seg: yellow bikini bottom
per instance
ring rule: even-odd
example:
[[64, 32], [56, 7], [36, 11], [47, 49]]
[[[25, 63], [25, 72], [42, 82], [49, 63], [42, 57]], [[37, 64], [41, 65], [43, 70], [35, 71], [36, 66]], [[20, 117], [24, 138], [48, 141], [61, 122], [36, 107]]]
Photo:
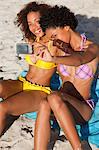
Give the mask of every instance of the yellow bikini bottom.
[[21, 76], [20, 75], [18, 79], [23, 82], [23, 90], [37, 90], [45, 92], [45, 93], [50, 94], [52, 92], [50, 88], [51, 87], [46, 87], [32, 83], [31, 83]]

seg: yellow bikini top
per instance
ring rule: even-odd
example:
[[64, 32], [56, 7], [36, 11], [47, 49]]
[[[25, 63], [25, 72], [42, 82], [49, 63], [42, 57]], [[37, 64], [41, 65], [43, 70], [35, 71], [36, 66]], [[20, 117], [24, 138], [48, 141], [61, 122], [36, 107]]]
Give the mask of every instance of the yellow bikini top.
[[27, 64], [33, 65], [40, 68], [45, 69], [51, 69], [55, 67], [57, 66], [55, 64], [51, 62], [47, 62], [42, 60], [37, 60], [37, 62], [35, 63], [32, 62], [30, 55], [26, 55], [25, 60], [29, 63]]

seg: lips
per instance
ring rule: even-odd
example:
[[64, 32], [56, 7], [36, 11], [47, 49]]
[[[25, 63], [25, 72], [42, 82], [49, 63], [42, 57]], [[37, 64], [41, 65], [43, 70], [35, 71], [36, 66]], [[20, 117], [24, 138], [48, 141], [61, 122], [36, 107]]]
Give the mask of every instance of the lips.
[[41, 31], [41, 29], [39, 29], [35, 31], [35, 34], [39, 34]]

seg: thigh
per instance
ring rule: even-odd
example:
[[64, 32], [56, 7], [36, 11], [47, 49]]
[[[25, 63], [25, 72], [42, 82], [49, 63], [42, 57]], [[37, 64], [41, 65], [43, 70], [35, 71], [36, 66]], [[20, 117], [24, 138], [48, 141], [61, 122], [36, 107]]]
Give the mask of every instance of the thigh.
[[67, 86], [65, 82], [65, 84], [62, 89], [61, 89], [59, 93], [63, 100], [66, 104], [67, 105], [68, 105], [71, 110], [71, 111], [76, 117], [77, 119], [77, 113], [78, 111], [79, 115], [81, 115], [81, 118], [82, 116], [84, 120], [88, 121], [90, 119], [92, 112], [92, 110], [89, 106], [84, 99], [77, 90], [72, 83], [68, 82]]
[[0, 80], [0, 98], [1, 96], [4, 100], [5, 99], [21, 91], [22, 91], [22, 89], [23, 85], [22, 87], [23, 83], [21, 81], [17, 80]]
[[88, 121], [86, 121], [81, 113], [82, 112], [80, 112], [70, 103], [66, 101], [65, 100], [66, 107], [67, 105], [72, 115], [75, 122], [75, 124], [80, 125], [84, 124]]
[[38, 110], [40, 105], [40, 103], [41, 101], [46, 99], [47, 94], [41, 91], [35, 91], [32, 90], [28, 91], [23, 91], [19, 93], [15, 94], [15, 95], [8, 98], [2, 102], [4, 106], [7, 110], [7, 113], [13, 115], [19, 115], [29, 112], [33, 112]]
[[68, 81], [64, 83], [62, 89], [61, 87], [60, 91], [68, 94], [75, 97], [81, 101], [86, 101], [84, 99], [75, 87], [71, 82]]

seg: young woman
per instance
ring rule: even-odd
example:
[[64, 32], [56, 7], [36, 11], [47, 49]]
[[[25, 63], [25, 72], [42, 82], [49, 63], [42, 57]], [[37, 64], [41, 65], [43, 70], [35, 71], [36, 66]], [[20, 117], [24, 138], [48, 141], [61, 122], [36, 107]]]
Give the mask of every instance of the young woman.
[[[89, 120], [91, 116], [95, 106], [94, 101], [90, 96], [90, 92], [91, 86], [97, 67], [98, 61], [97, 54], [99, 54], [99, 46], [93, 44], [91, 41], [87, 40], [85, 35], [83, 34], [80, 35], [75, 29], [76, 29], [78, 22], [73, 12], [72, 12], [66, 7], [61, 6], [61, 7], [56, 6], [48, 10], [47, 14], [43, 15], [40, 20], [40, 24], [48, 39], [52, 40], [57, 47], [64, 50], [65, 52], [61, 52], [57, 50], [57, 55], [56, 57], [52, 57], [48, 50], [44, 51], [43, 58], [45, 61], [49, 61], [49, 60], [54, 63], [57, 64], [57, 69], [62, 80], [62, 87], [58, 92], [54, 92], [47, 96], [49, 102], [45, 104], [41, 104], [40, 107], [36, 123], [36, 136], [38, 140], [38, 144], [39, 144], [41, 140], [43, 144], [44, 142], [43, 149], [41, 145], [40, 149], [47, 150], [47, 144], [48, 144], [45, 139], [49, 136], [50, 138], [50, 128], [49, 119], [48, 117], [50, 113], [50, 108], [51, 108], [56, 118], [64, 132], [67, 139], [68, 139], [72, 146], [73, 150], [87, 150], [92, 148], [88, 144], [86, 148], [83, 141], [81, 142], [77, 132], [76, 129], [76, 124], [80, 124], [80, 125], [84, 124]], [[75, 51], [70, 54], [66, 54], [66, 50], [68, 52], [65, 47], [66, 43], [71, 46], [71, 48]], [[42, 139], [42, 135], [44, 135], [44, 140]], [[45, 109], [43, 108], [46, 108], [46, 112], [45, 114]], [[43, 119], [43, 116], [47, 116], [45, 117]]]
[[[0, 135], [1, 135], [6, 125], [7, 121], [7, 117], [9, 117], [9, 115], [17, 116], [28, 112], [38, 111], [41, 103], [45, 103], [46, 98], [49, 93], [50, 95], [51, 90], [49, 86], [50, 86], [50, 80], [55, 70], [56, 65], [53, 63], [48, 62], [48, 63], [41, 60], [39, 60], [39, 56], [41, 49], [37, 49], [35, 45], [34, 46], [34, 53], [31, 55], [27, 55], [26, 57], [26, 61], [27, 61], [29, 65], [29, 69], [25, 78], [24, 78], [20, 76], [18, 80], [0, 80], [0, 96], [4, 99], [0, 104]], [[43, 36], [43, 33], [41, 28], [39, 24], [39, 20], [41, 16], [45, 13], [46, 13], [49, 8], [49, 6], [45, 4], [39, 4], [35, 2], [32, 2], [28, 4], [17, 14], [17, 20], [16, 22], [18, 26], [20, 26], [25, 38], [31, 45], [41, 37]], [[52, 56], [54, 54], [53, 50], [52, 52]]]

